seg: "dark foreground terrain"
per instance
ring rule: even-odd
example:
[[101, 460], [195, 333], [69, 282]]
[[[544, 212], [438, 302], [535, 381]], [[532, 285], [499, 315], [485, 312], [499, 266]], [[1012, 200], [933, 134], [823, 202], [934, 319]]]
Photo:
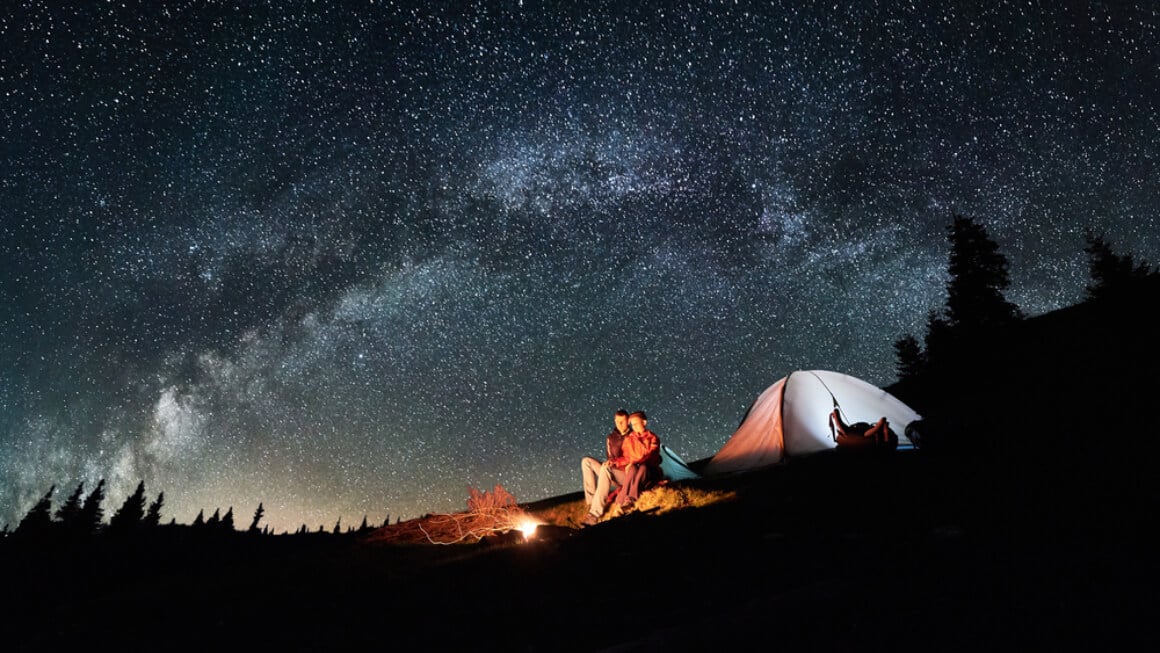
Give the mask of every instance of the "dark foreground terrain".
[[36, 651], [98, 646], [124, 650], [336, 650], [687, 651], [720, 649], [843, 650], [1138, 649], [1155, 642], [1155, 586], [1158, 579], [1155, 497], [1130, 479], [1137, 465], [1125, 465], [1126, 476], [1102, 469], [1064, 484], [1058, 475], [972, 469], [918, 450], [871, 457], [826, 453], [758, 473], [697, 484], [735, 489], [737, 500], [655, 516], [635, 513], [580, 531], [551, 527], [529, 542], [510, 540], [451, 546], [374, 544], [364, 538], [318, 535], [191, 538], [188, 532], [141, 540], [27, 548], [8, 542], [3, 548], [5, 650]]

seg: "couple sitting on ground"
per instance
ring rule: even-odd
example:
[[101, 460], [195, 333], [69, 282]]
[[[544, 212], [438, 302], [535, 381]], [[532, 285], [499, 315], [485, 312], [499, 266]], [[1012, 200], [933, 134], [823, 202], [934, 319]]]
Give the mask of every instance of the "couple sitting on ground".
[[606, 460], [602, 462], [594, 457], [583, 457], [581, 466], [585, 499], [588, 511], [580, 525], [587, 526], [597, 524], [613, 501], [624, 510], [630, 509], [638, 498], [641, 492], [662, 479], [660, 444], [658, 436], [647, 428], [648, 418], [642, 410], [630, 414], [624, 410], [618, 410], [614, 417], [615, 428], [606, 438]]

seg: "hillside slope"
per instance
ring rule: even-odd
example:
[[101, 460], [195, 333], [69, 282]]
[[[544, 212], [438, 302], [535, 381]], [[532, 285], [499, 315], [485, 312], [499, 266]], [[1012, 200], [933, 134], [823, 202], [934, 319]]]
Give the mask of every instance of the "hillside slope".
[[761, 472], [707, 482], [737, 492], [733, 501], [656, 516], [633, 514], [581, 531], [551, 530], [548, 537], [493, 545], [399, 546], [348, 538], [271, 537], [246, 546], [185, 542], [133, 553], [107, 548], [57, 556], [25, 552], [19, 564], [6, 550], [4, 576], [20, 601], [5, 632], [17, 650], [47, 650], [100, 641], [131, 649], [264, 647], [310, 650], [362, 647], [544, 651], [577, 650], [702, 650], [772, 638], [780, 646], [847, 650], [872, 644], [905, 649], [959, 650], [1012, 645], [1070, 649], [1152, 637], [1145, 609], [1157, 571], [1153, 545], [1136, 513], [1116, 507], [1075, 520], [1069, 507], [1033, 498], [995, 505], [988, 493], [972, 493], [963, 470], [918, 452], [869, 458], [827, 453]]

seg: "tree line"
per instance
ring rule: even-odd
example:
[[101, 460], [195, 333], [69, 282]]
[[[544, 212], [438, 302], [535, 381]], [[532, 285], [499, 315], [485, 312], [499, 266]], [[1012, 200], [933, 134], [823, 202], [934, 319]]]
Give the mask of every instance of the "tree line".
[[[980, 397], [981, 388], [993, 386], [1014, 358], [1039, 368], [1063, 374], [1083, 374], [1083, 370], [1066, 367], [1076, 348], [1091, 350], [1091, 343], [1078, 341], [1119, 336], [1092, 332], [1067, 332], [1076, 341], [1046, 343], [1042, 339], [1063, 337], [1040, 329], [1028, 331], [1028, 318], [1005, 294], [1010, 284], [1009, 262], [981, 223], [972, 218], [954, 214], [947, 233], [950, 246], [945, 305], [928, 313], [925, 332], [921, 338], [907, 333], [893, 343], [898, 381], [893, 387], [897, 395], [926, 417], [922, 430], [907, 434], [916, 446], [966, 443], [970, 436], [966, 431], [987, 421], [977, 413], [994, 409], [994, 402], [970, 403], [964, 397]], [[1156, 288], [1160, 272], [1131, 254], [1118, 254], [1104, 235], [1089, 229], [1085, 234], [1085, 249], [1090, 277], [1077, 308], [1088, 308], [1088, 316], [1124, 310], [1112, 306], [1130, 306]], [[1033, 361], [1026, 360], [1032, 350], [1042, 357]]]
[[[1022, 311], [1004, 296], [1010, 282], [1009, 263], [982, 224], [970, 217], [954, 215], [948, 230], [950, 248], [946, 302], [942, 310], [932, 310], [928, 315], [926, 333], [921, 344], [916, 336], [908, 334], [895, 341], [896, 371], [900, 382], [922, 377], [945, 361], [948, 355], [961, 345], [999, 332], [1024, 318]], [[1131, 254], [1117, 254], [1104, 235], [1090, 230], [1085, 234], [1085, 250], [1091, 279], [1084, 290], [1084, 301], [1090, 302], [1129, 294], [1145, 280], [1160, 275], [1149, 263], [1136, 261]]]
[[[106, 480], [102, 478], [87, 496], [84, 491], [85, 481], [80, 481], [74, 491], [53, 511], [53, 498], [56, 492], [56, 484], [52, 485], [24, 516], [14, 530], [9, 530], [7, 523], [0, 532], [0, 537], [62, 538], [103, 534], [119, 536], [152, 532], [162, 526], [161, 517], [165, 499], [164, 492], [159, 492], [153, 502], [147, 502], [144, 480], [139, 483], [135, 490], [110, 517], [106, 524], [104, 506]], [[219, 507], [208, 519], [203, 508], [188, 527], [197, 531], [208, 533], [245, 533], [259, 535], [271, 535], [270, 526], [261, 524], [265, 514], [264, 504], [260, 502], [248, 527], [243, 532], [236, 528], [232, 505], [223, 515]], [[329, 531], [320, 525], [317, 530], [309, 530], [304, 523], [294, 534], [321, 533], [340, 534], [344, 533], [340, 518]], [[345, 533], [363, 533], [373, 530], [365, 515], [358, 529], [347, 526]], [[175, 518], [171, 518], [167, 526], [178, 526]], [[390, 518], [388, 514], [382, 526], [390, 525]]]

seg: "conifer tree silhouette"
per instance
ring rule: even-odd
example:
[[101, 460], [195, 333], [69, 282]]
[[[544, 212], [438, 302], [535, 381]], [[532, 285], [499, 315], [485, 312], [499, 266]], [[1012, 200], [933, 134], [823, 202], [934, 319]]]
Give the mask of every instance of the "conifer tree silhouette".
[[333, 528], [333, 534], [339, 534], [341, 531], [341, 516], [336, 522]]
[[104, 516], [104, 510], [102, 506], [105, 496], [105, 479], [100, 479], [95, 489], [85, 498], [79, 514], [77, 528], [78, 532], [88, 534], [96, 532], [101, 527]]
[[1010, 283], [1007, 258], [999, 252], [998, 244], [989, 237], [983, 225], [969, 217], [954, 215], [949, 236], [951, 247], [948, 272], [950, 276], [947, 286], [946, 318], [950, 326], [960, 334], [969, 335], [979, 331], [1007, 325], [1022, 318], [1022, 312], [1004, 297], [1003, 292]]
[[143, 526], [151, 528], [159, 525], [161, 516], [161, 512], [164, 502], [164, 492], [160, 492], [155, 500], [150, 504], [142, 522]]
[[75, 528], [78, 522], [82, 504], [83, 488], [85, 482], [81, 481], [74, 491], [56, 511], [56, 520], [62, 524], [65, 528]]
[[196, 527], [201, 527], [205, 526], [206, 522], [204, 515], [204, 509], [201, 509], [195, 518], [191, 525], [191, 526]]
[[234, 517], [232, 507], [231, 505], [222, 517], [220, 523], [220, 530], [231, 533], [235, 531]]
[[15, 533], [23, 535], [44, 535], [52, 526], [52, 499], [55, 489], [54, 483], [43, 497], [32, 507], [17, 526]]
[[248, 531], [253, 533], [259, 531], [258, 525], [264, 515], [264, 508], [262, 503], [260, 502], [255, 512]]
[[210, 518], [206, 520], [205, 525], [214, 529], [215, 530], [221, 524], [221, 519], [220, 508], [216, 508], [215, 511]]
[[916, 338], [911, 335], [906, 335], [893, 343], [896, 355], [896, 371], [897, 377], [900, 381], [914, 378], [919, 376], [924, 372], [926, 362], [925, 355]]
[[359, 528], [359, 532], [362, 533], [370, 530], [367, 519], [367, 515], [365, 515]]
[[1085, 288], [1085, 300], [1092, 300], [1124, 293], [1139, 281], [1159, 273], [1153, 270], [1147, 262], [1136, 262], [1131, 254], [1121, 255], [1114, 253], [1110, 245], [1102, 234], [1097, 234], [1089, 230], [1085, 236], [1086, 244], [1084, 250], [1088, 254], [1089, 264], [1090, 282]]
[[145, 489], [143, 481], [140, 481], [134, 493], [127, 497], [120, 508], [110, 517], [109, 528], [111, 532], [121, 532], [130, 531], [140, 526], [145, 513]]
[[906, 335], [895, 342], [896, 370], [900, 380], [914, 378], [930, 371], [942, 371], [948, 359], [963, 343], [994, 332], [998, 329], [1023, 319], [1021, 310], [1005, 298], [1004, 293], [1010, 282], [1007, 260], [981, 224], [971, 218], [955, 214], [948, 229], [948, 239], [951, 246], [948, 264], [947, 298], [943, 312], [931, 311], [928, 315], [927, 332], [924, 339], [925, 351], [918, 347], [917, 337]]
[[928, 367], [938, 361], [942, 360], [949, 351], [953, 350], [953, 330], [949, 322], [935, 311], [929, 311], [927, 322], [927, 331], [924, 341], [926, 346], [925, 357]]

